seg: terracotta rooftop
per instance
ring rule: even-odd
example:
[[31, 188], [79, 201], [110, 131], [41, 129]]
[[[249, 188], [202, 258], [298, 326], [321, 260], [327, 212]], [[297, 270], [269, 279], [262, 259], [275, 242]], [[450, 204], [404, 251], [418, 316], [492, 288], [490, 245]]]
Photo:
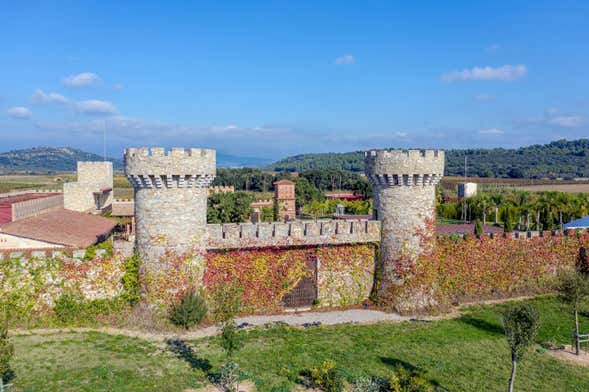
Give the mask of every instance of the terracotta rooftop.
[[13, 222], [0, 226], [0, 232], [20, 237], [73, 247], [82, 248], [90, 246], [107, 237], [116, 225], [115, 221], [103, 217], [67, 210], [63, 209], [59, 209]]
[[289, 180], [284, 179], [282, 180], [281, 180], [273, 182], [273, 185], [295, 185], [295, 183], [294, 182]]
[[[460, 224], [438, 225], [437, 228], [437, 234], [440, 235], [463, 234], [474, 234], [474, 229], [475, 225], [474, 223], [466, 224]], [[484, 233], [501, 233], [505, 230], [503, 228], [495, 226], [485, 225], [483, 228]]]
[[5, 197], [0, 197], [0, 225], [7, 223], [12, 221], [12, 205], [18, 203], [25, 201], [42, 198], [54, 196], [59, 193], [39, 193], [35, 192], [33, 193], [26, 193]]

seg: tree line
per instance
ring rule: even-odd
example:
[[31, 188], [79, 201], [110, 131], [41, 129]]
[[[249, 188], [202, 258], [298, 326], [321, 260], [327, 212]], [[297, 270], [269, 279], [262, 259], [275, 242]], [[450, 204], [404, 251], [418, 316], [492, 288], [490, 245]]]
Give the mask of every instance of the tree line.
[[482, 193], [474, 197], [455, 202], [444, 202], [443, 197], [437, 207], [438, 215], [443, 218], [471, 221], [479, 220], [484, 224], [492, 223], [497, 225], [501, 223], [511, 229], [516, 228], [520, 230], [553, 230], [560, 229], [566, 223], [589, 214], [589, 194], [574, 194], [559, 192], [541, 192], [535, 193], [523, 191], [505, 191], [494, 193]]
[[[464, 176], [464, 162], [466, 156], [468, 163], [468, 175], [479, 177], [512, 178], [563, 178], [568, 179], [589, 177], [589, 139], [580, 139], [575, 141], [559, 140], [543, 145], [535, 145], [513, 149], [496, 148], [492, 149], [454, 149], [446, 151], [446, 175], [453, 176]], [[281, 160], [267, 167], [270, 170], [286, 172], [301, 172], [311, 170], [326, 170], [335, 169], [356, 173], [364, 171], [364, 151], [342, 153], [308, 154], [298, 155]]]

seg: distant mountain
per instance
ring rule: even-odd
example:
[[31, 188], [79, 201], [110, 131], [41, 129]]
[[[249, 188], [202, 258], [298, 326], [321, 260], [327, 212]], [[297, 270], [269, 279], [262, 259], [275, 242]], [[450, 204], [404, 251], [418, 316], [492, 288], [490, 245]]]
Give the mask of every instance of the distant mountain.
[[[57, 172], [76, 171], [76, 166], [78, 161], [103, 161], [103, 157], [95, 154], [68, 147], [36, 147], [32, 148], [12, 151], [0, 153], [0, 173], [40, 173]], [[115, 170], [123, 170], [123, 163], [122, 159], [109, 159], [113, 164]]]
[[[39, 174], [51, 172], [71, 172], [76, 170], [77, 161], [102, 161], [103, 157], [96, 154], [86, 152], [70, 147], [36, 147], [31, 148], [0, 153], [0, 174], [19, 173], [34, 173]], [[267, 165], [272, 160], [260, 158], [233, 156], [217, 153], [217, 167], [253, 167]], [[107, 159], [112, 162], [115, 170], [123, 170], [123, 159], [115, 158]]]
[[[535, 145], [513, 149], [496, 148], [492, 149], [455, 149], [446, 151], [446, 175], [459, 176], [464, 175], [464, 161], [467, 156], [469, 176], [488, 177], [533, 178], [589, 178], [589, 139], [580, 139], [575, 141], [559, 140], [543, 145]], [[354, 172], [364, 172], [364, 151], [344, 153], [304, 154], [286, 158], [265, 167], [266, 169], [280, 171], [301, 171], [315, 169], [341, 169]]]
[[224, 167], [228, 168], [239, 167], [257, 167], [267, 165], [273, 161], [270, 159], [251, 157], [244, 157], [228, 155], [220, 153], [217, 153], [216, 157], [217, 161], [217, 167]]

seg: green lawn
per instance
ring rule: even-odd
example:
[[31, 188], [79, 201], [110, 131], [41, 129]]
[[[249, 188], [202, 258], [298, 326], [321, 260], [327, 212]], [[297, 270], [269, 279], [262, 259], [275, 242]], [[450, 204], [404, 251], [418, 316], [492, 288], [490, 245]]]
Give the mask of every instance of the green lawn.
[[[450, 391], [505, 391], [510, 368], [509, 353], [498, 319], [498, 311], [506, 305], [469, 307], [462, 318], [432, 322], [408, 322], [397, 324], [384, 323], [366, 326], [345, 325], [328, 327], [251, 329], [245, 332], [245, 348], [237, 355], [237, 362], [262, 391], [287, 391], [296, 385], [294, 381], [302, 370], [319, 364], [326, 359], [333, 359], [348, 380], [363, 375], [376, 375], [386, 377], [394, 366], [416, 367], [427, 371], [427, 378]], [[208, 374], [218, 371], [222, 357], [215, 337], [187, 343], [155, 344], [136, 339], [92, 333], [69, 333], [49, 336], [24, 336], [14, 338], [16, 357], [12, 364], [17, 376], [13, 381], [19, 391], [178, 391], [203, 384]], [[535, 349], [518, 368], [516, 391], [589, 391], [589, 370], [560, 362], [541, 349]], [[544, 324], [537, 342], [568, 343], [573, 321], [567, 310], [552, 297], [543, 297], [531, 301], [539, 308]], [[589, 318], [582, 317], [583, 330], [589, 330]]]

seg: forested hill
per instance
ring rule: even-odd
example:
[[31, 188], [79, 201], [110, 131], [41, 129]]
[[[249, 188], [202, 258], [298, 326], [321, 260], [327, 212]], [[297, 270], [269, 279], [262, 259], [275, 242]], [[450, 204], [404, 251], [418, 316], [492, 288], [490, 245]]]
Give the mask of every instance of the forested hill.
[[[589, 177], [589, 139], [580, 139], [572, 141], [563, 140], [555, 141], [545, 145], [535, 145], [514, 149], [495, 148], [491, 149], [480, 149], [446, 150], [446, 175], [464, 175], [464, 156], [468, 158], [468, 176], [491, 177], [532, 178], [568, 178]], [[278, 171], [302, 171], [312, 169], [342, 169], [354, 172], [362, 172], [364, 168], [364, 151], [344, 153], [305, 154], [286, 158], [266, 167]]]
[[[0, 153], [0, 173], [38, 173], [76, 171], [77, 161], [102, 161], [103, 157], [76, 149], [68, 147], [37, 147], [28, 149], [9, 151], [11, 152]], [[115, 170], [122, 170], [123, 164], [122, 159], [112, 159]]]

